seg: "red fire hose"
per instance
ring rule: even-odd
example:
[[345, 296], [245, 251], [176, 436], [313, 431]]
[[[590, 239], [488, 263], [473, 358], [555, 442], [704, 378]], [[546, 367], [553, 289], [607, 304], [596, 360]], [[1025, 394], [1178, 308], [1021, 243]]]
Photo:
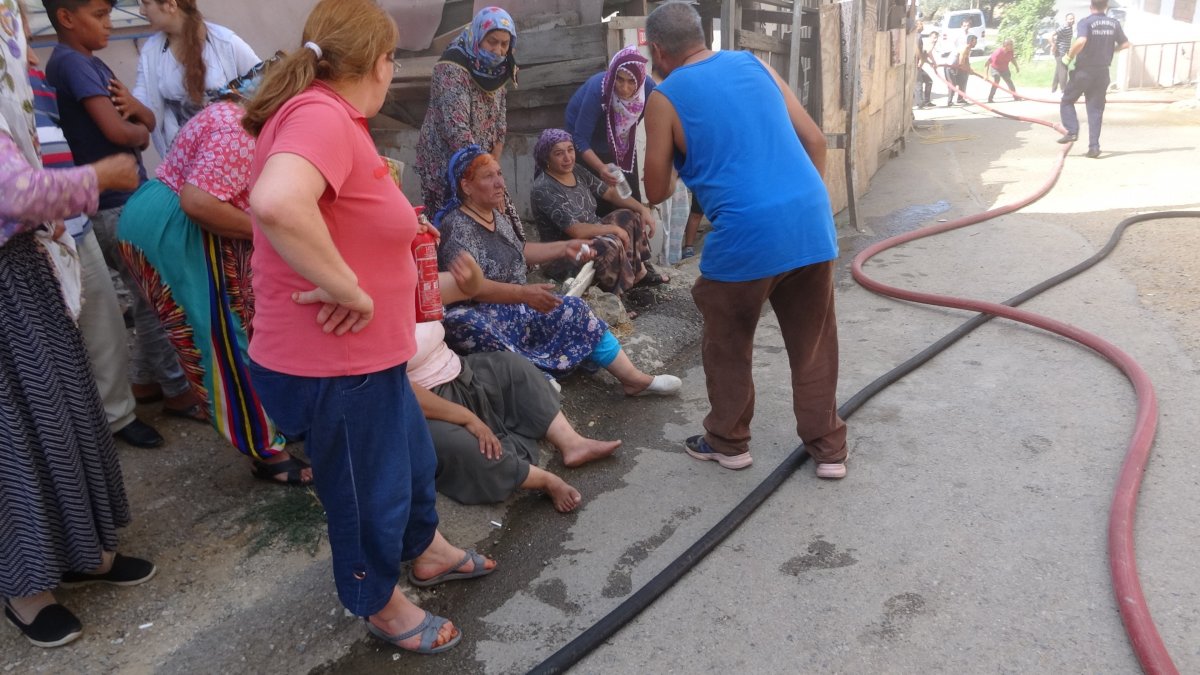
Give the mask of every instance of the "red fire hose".
[[[1070, 144], [1065, 144], [1047, 181], [1034, 193], [1016, 202], [888, 239], [869, 246], [854, 258], [852, 273], [858, 283], [875, 293], [908, 301], [992, 314], [1047, 330], [1087, 346], [1114, 364], [1131, 382], [1138, 400], [1135, 424], [1110, 508], [1108, 547], [1111, 575], [1120, 613], [1135, 653], [1146, 673], [1168, 675], [1178, 673], [1153, 621], [1138, 578], [1133, 533], [1138, 493], [1155, 434], [1157, 415], [1157, 403], [1152, 384], [1144, 370], [1131, 356], [1097, 335], [1047, 317], [997, 303], [912, 291], [884, 284], [869, 277], [863, 270], [865, 263], [880, 252], [907, 242], [978, 223], [1023, 208], [1044, 196], [1059, 179]], [[1061, 132], [1061, 127], [1050, 122], [1000, 112], [971, 99], [983, 108], [1009, 118], [1042, 125]]]
[[[982, 312], [922, 351], [875, 380], [838, 407], [839, 415], [846, 419], [879, 392], [928, 361], [995, 315], [1039, 327], [1084, 344], [1115, 364], [1133, 383], [1138, 400], [1135, 428], [1112, 502], [1109, 527], [1109, 553], [1112, 578], [1124, 626], [1144, 671], [1153, 675], [1173, 675], [1178, 673], [1154, 625], [1138, 580], [1133, 542], [1133, 531], [1137, 494], [1156, 428], [1157, 406], [1152, 385], [1142, 368], [1126, 353], [1097, 336], [1061, 322], [1013, 307], [1092, 267], [1112, 251], [1126, 227], [1138, 222], [1160, 218], [1200, 218], [1200, 211], [1180, 211], [1135, 215], [1120, 222], [1107, 245], [1087, 260], [999, 304], [903, 290], [874, 281], [863, 272], [863, 265], [876, 254], [899, 244], [977, 223], [1017, 210], [1043, 197], [1058, 180], [1071, 144], [1065, 144], [1046, 183], [1029, 197], [988, 211], [882, 241], [864, 250], [853, 260], [853, 277], [863, 286], [876, 293], [911, 301]], [[666, 567], [586, 630], [529, 671], [533, 675], [561, 674], [606, 641], [675, 584], [737, 528], [810, 457], [803, 444], [791, 452], [773, 471], [724, 517]], [[1062, 133], [1061, 127], [1049, 122], [1012, 115], [980, 106], [1004, 117], [1043, 125]]]

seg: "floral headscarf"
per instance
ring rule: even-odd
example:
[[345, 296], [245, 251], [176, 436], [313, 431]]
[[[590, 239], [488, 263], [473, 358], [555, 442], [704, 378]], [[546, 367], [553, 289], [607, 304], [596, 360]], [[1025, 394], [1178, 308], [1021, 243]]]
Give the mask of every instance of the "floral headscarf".
[[[33, 95], [26, 71], [25, 36], [20, 14], [14, 0], [0, 0], [0, 134], [10, 137], [29, 165], [35, 168], [42, 167], [37, 148], [34, 115]], [[15, 217], [0, 217], [0, 246], [17, 233], [26, 230], [28, 225]]]
[[[618, 166], [625, 172], [633, 171], [636, 148], [636, 126], [644, 111], [645, 103], [645, 85], [647, 60], [638, 50], [636, 46], [631, 45], [618, 52], [612, 59], [602, 81], [601, 103], [605, 116], [608, 139]], [[635, 94], [629, 99], [621, 99], [615, 92], [616, 73], [621, 70], [632, 76], [637, 83]]]
[[474, 160], [486, 152], [478, 144], [471, 144], [459, 150], [452, 155], [448, 164], [446, 176], [449, 198], [444, 205], [435, 215], [433, 221], [434, 225], [440, 227], [441, 222], [444, 217], [462, 205], [459, 195], [459, 184], [465, 172]]
[[535, 178], [545, 171], [550, 154], [554, 146], [561, 142], [568, 141], [573, 141], [572, 135], [567, 131], [560, 129], [553, 128], [544, 130], [540, 135], [535, 145], [533, 152], [536, 166], [535, 173]]
[[[515, 61], [516, 28], [512, 17], [503, 9], [494, 6], [484, 8], [477, 13], [468, 27], [464, 29], [443, 54], [440, 61], [448, 61], [459, 65], [468, 70], [477, 84], [486, 91], [491, 92], [501, 88], [510, 79], [516, 82], [517, 65]], [[489, 32], [495, 30], [504, 30], [512, 36], [509, 51], [505, 57], [501, 57], [481, 47], [482, 41]]]

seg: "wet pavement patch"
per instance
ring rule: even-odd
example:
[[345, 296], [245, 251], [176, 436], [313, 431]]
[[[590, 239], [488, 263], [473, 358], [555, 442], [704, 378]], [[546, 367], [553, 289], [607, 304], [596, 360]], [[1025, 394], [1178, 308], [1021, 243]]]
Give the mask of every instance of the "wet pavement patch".
[[601, 594], [607, 598], [624, 597], [632, 591], [632, 572], [635, 566], [646, 559], [652, 551], [670, 538], [681, 523], [689, 519], [700, 511], [696, 506], [675, 510], [669, 519], [655, 535], [630, 545], [621, 556], [613, 570], [609, 574], [607, 583]]
[[825, 540], [823, 536], [819, 535], [808, 545], [808, 554], [794, 557], [779, 567], [781, 572], [795, 576], [814, 570], [832, 569], [851, 566], [859, 561], [849, 553], [854, 549], [838, 552], [836, 545]]

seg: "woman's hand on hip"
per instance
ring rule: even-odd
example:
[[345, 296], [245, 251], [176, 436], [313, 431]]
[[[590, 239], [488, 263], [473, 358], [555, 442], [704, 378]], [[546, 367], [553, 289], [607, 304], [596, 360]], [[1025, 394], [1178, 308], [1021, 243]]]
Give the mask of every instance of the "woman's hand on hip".
[[466, 430], [476, 437], [479, 441], [480, 452], [486, 457], [491, 460], [496, 460], [502, 457], [503, 453], [503, 448], [500, 441], [486, 424], [477, 416], [472, 420], [463, 425]]
[[555, 284], [531, 284], [523, 287], [524, 297], [524, 303], [536, 310], [543, 313], [548, 313], [552, 311], [562, 304], [562, 298], [550, 292], [555, 288]]
[[322, 327], [323, 332], [342, 336], [348, 332], [357, 333], [364, 329], [373, 318], [374, 306], [373, 299], [360, 288], [356, 289], [356, 296], [348, 301], [340, 302], [324, 289], [316, 288], [309, 291], [294, 292], [292, 296], [294, 302], [303, 305], [321, 303], [322, 307], [318, 312], [316, 320]]

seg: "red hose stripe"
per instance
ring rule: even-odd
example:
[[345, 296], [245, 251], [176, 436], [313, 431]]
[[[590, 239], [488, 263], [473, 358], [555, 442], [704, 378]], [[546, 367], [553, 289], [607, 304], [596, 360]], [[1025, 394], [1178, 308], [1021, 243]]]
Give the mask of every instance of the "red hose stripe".
[[[1049, 179], [1037, 190], [1023, 199], [979, 213], [893, 237], [869, 246], [855, 257], [852, 267], [853, 278], [863, 287], [878, 294], [912, 302], [992, 314], [1049, 331], [1077, 342], [1093, 350], [1120, 369], [1133, 386], [1138, 402], [1134, 428], [1116, 486], [1110, 509], [1108, 544], [1111, 576], [1120, 614], [1133, 649], [1145, 672], [1152, 675], [1174, 675], [1178, 673], [1152, 618], [1138, 577], [1133, 533], [1138, 493], [1155, 434], [1158, 409], [1152, 382], [1138, 363], [1120, 348], [1092, 333], [1048, 317], [1000, 304], [945, 295], [917, 292], [888, 285], [870, 278], [863, 270], [864, 264], [878, 253], [907, 242], [982, 222], [1020, 209], [1040, 199], [1053, 187], [1061, 173], [1070, 144], [1064, 144]], [[1061, 133], [1064, 129], [1050, 122], [1002, 113], [971, 99], [982, 108], [1011, 119], [1044, 125]]]

